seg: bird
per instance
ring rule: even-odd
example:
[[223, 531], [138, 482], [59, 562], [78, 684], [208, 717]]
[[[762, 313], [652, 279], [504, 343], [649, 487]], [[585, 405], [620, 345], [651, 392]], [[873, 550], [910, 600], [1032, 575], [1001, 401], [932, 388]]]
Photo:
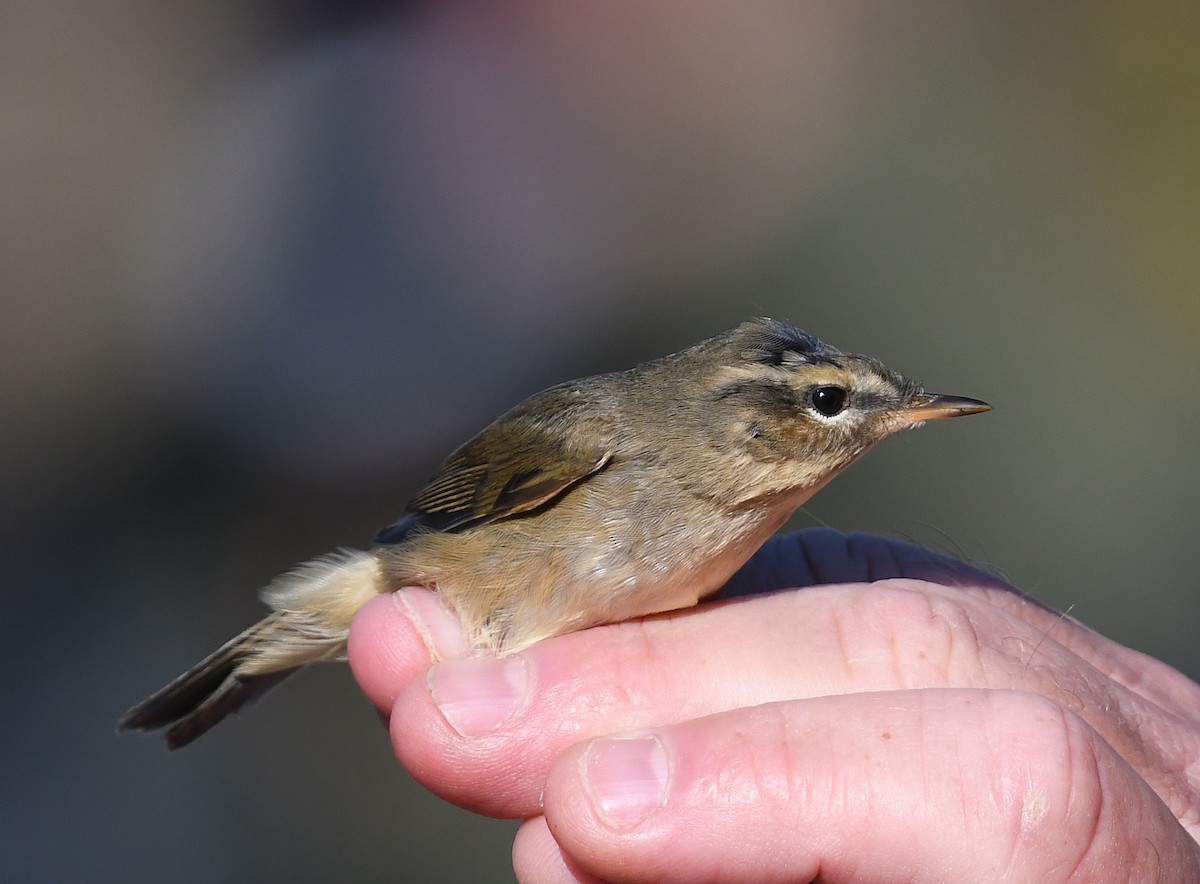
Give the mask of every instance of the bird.
[[841, 351], [785, 321], [758, 317], [678, 352], [623, 370], [560, 383], [522, 401], [452, 453], [394, 523], [378, 532], [370, 549], [337, 549], [277, 578], [260, 593], [272, 612], [121, 716], [118, 730], [166, 730], [167, 748], [184, 747], [299, 669], [313, 662], [344, 659], [351, 622], [359, 609], [373, 597], [408, 586], [431, 587], [458, 618], [474, 653], [511, 654], [555, 635], [690, 606], [717, 591], [809, 498], [883, 438], [927, 421], [984, 412], [992, 406], [977, 399], [932, 393], [874, 358]]

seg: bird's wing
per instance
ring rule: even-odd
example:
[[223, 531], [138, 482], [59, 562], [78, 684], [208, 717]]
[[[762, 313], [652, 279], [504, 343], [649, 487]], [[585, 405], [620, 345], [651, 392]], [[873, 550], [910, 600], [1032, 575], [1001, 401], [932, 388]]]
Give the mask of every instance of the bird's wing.
[[452, 455], [420, 493], [410, 501], [404, 518], [379, 532], [374, 541], [378, 544], [397, 543], [417, 526], [438, 531], [453, 532], [524, 513], [550, 503], [579, 482], [603, 469], [613, 457], [610, 421], [599, 417], [576, 420], [547, 421], [516, 416], [497, 422]]

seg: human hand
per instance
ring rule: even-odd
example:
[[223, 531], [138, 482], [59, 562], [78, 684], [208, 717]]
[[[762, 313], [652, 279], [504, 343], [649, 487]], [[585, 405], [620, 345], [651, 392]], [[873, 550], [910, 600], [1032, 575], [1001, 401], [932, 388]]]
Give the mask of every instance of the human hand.
[[[523, 881], [702, 880], [1200, 881], [1200, 773], [1200, 687], [1160, 662], [1113, 643], [959, 563], [886, 539], [816, 530], [778, 538], [763, 549], [731, 589], [870, 580], [746, 598], [558, 637], [505, 659], [470, 658], [455, 621], [427, 590], [409, 590], [371, 602], [356, 621], [350, 639], [350, 661], [365, 692], [387, 716], [397, 757], [432, 791], [475, 812], [525, 819], [514, 846], [514, 866]], [[430, 668], [430, 652], [447, 661]]]

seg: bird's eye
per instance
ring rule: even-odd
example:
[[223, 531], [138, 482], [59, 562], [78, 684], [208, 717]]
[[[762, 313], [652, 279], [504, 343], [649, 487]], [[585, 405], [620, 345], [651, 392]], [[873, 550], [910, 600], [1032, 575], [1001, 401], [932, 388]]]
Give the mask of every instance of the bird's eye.
[[834, 417], [844, 409], [847, 401], [848, 395], [845, 389], [835, 386], [823, 386], [813, 389], [811, 395], [812, 407], [826, 417]]

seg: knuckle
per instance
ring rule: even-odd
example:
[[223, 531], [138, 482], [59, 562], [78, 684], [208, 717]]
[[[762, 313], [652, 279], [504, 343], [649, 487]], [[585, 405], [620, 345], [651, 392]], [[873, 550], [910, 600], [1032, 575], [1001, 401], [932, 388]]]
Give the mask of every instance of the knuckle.
[[888, 580], [872, 585], [862, 593], [850, 615], [858, 621], [854, 628], [845, 625], [843, 633], [861, 636], [854, 651], [859, 661], [889, 667], [896, 687], [903, 689], [945, 685], [949, 683], [976, 684], [981, 680], [983, 668], [989, 656], [976, 623], [973, 607], [968, 599], [957, 599], [924, 590], [918, 583]]
[[1046, 880], [1074, 881], [1090, 863], [1099, 846], [1109, 840], [1113, 809], [1106, 800], [1103, 749], [1098, 736], [1082, 719], [1056, 702], [1035, 694], [1016, 692], [993, 693], [984, 737], [989, 743], [993, 806], [997, 808], [1012, 845], [1011, 867], [1027, 874], [1035, 870]]

